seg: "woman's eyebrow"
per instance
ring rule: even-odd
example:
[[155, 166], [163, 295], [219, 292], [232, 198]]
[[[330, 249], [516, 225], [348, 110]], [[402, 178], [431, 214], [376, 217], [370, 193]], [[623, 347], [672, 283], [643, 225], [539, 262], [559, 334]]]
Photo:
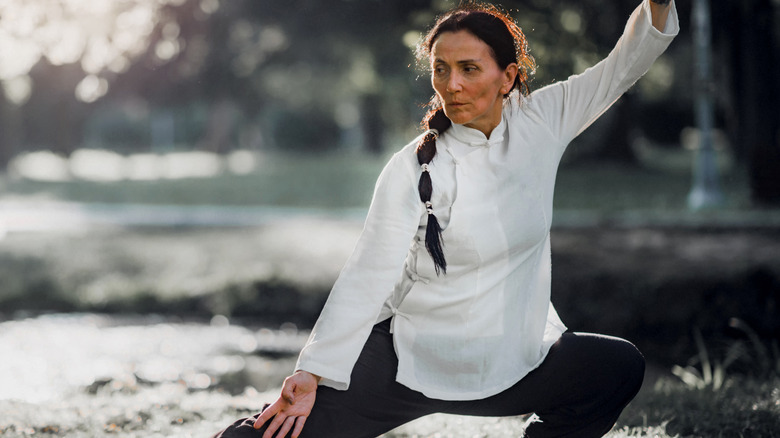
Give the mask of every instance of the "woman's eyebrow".
[[[476, 59], [469, 59], [461, 60], [454, 62], [457, 64], [471, 64], [478, 63], [482, 60], [478, 58]], [[446, 64], [447, 62], [440, 58], [436, 58], [435, 60], [434, 58], [434, 63], [444, 63]]]

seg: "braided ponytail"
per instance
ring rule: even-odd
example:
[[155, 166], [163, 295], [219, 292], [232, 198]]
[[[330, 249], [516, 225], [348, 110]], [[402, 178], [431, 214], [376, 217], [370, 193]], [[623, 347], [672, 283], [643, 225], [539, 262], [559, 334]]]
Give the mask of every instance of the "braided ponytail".
[[425, 239], [425, 247], [432, 258], [437, 275], [441, 272], [446, 273], [446, 260], [443, 252], [441, 234], [441, 227], [433, 211], [431, 202], [432, 190], [432, 183], [428, 166], [436, 153], [436, 138], [450, 127], [452, 123], [445, 115], [443, 109], [439, 107], [430, 110], [423, 120], [423, 126], [427, 131], [418, 144], [416, 151], [418, 162], [423, 170], [418, 185], [420, 199], [426, 206], [428, 217]]

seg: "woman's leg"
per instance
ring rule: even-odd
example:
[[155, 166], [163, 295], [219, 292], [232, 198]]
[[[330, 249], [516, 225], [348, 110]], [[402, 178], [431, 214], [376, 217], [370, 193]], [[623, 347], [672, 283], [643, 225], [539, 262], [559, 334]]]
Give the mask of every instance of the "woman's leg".
[[[368, 438], [377, 436], [414, 419], [434, 412], [436, 402], [395, 382], [397, 362], [388, 320], [375, 326], [352, 372], [350, 387], [347, 391], [340, 391], [324, 386], [319, 387], [313, 409], [305, 424], [301, 438]], [[228, 428], [217, 434], [215, 438], [261, 437], [264, 429], [259, 430], [252, 429], [253, 418], [239, 420]]]
[[540, 421], [532, 422], [526, 430], [526, 438], [549, 437], [600, 437], [611, 429], [621, 412], [639, 390], [644, 376], [645, 363], [641, 353], [630, 343], [619, 338], [581, 333], [565, 333], [551, 349], [547, 357], [540, 366], [508, 390], [486, 399], [467, 402], [452, 402], [445, 410], [453, 414], [488, 416], [511, 416], [534, 413], [538, 416]]
[[622, 339], [606, 336], [581, 333], [565, 333], [553, 346], [544, 361], [539, 367], [506, 391], [488, 398], [471, 402], [454, 402], [446, 409], [451, 413], [466, 415], [495, 416], [509, 416], [535, 413], [539, 420], [531, 423], [526, 430], [526, 438], [551, 437], [600, 437], [610, 430], [622, 411], [638, 392], [644, 378], [645, 362], [640, 352], [629, 342]]
[[[395, 382], [397, 361], [387, 324], [380, 323], [374, 328], [354, 369], [349, 391], [337, 391], [327, 387], [319, 387], [314, 407], [300, 438], [345, 438], [374, 437], [412, 420], [436, 412], [482, 416], [512, 416], [535, 413], [541, 421], [529, 424], [525, 434], [528, 438], [551, 437], [599, 437], [608, 432], [624, 408], [639, 390], [644, 374], [644, 358], [633, 345], [619, 338], [579, 333], [566, 333], [551, 349], [546, 359], [539, 367], [506, 391], [482, 400], [450, 402], [430, 399]], [[221, 438], [260, 437], [263, 432], [252, 429], [252, 419], [242, 419], [215, 436]]]

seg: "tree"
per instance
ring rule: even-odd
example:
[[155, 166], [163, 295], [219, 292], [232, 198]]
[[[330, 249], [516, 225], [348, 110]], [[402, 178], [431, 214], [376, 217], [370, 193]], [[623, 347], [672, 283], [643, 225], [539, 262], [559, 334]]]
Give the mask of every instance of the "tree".
[[733, 110], [727, 112], [727, 125], [732, 142], [736, 145], [739, 156], [746, 162], [753, 201], [760, 205], [780, 205], [780, 105], [780, 90], [778, 64], [780, 56], [775, 32], [778, 22], [774, 4], [769, 0], [757, 0], [745, 1], [734, 0], [720, 3], [713, 11], [716, 15], [717, 23], [712, 28], [721, 30], [717, 35], [720, 44], [724, 47], [722, 60], [727, 78], [722, 84], [728, 96], [726, 101], [733, 104]]
[[4, 94], [1, 127], [14, 135], [0, 137], [0, 159], [6, 164], [11, 155], [26, 147], [43, 147], [66, 153], [82, 142], [82, 130], [88, 110], [87, 105], [102, 97], [108, 90], [108, 78], [125, 71], [138, 55], [148, 48], [148, 38], [158, 22], [158, 11], [170, 3], [180, 3], [182, 0], [136, 0], [132, 2], [110, 2], [27, 0], [23, 2], [0, 2], [0, 79]]
[[[425, 32], [437, 14], [458, 3], [454, 0], [230, 0], [137, 0], [122, 2], [92, 2], [84, 0], [80, 16], [70, 9], [79, 1], [31, 0], [24, 2], [0, 2], [0, 80], [6, 95], [0, 101], [0, 162], [25, 147], [49, 147], [66, 153], [84, 142], [83, 131], [117, 107], [143, 108], [144, 117], [154, 118], [156, 113], [168, 113], [163, 119], [178, 121], [171, 113], [188, 116], [186, 146], [220, 151], [235, 141], [239, 129], [260, 131], [267, 141], [274, 125], [287, 116], [287, 122], [306, 123], [291, 115], [308, 114], [317, 119], [317, 126], [348, 130], [364, 150], [382, 152], [385, 138], [396, 135], [403, 139], [418, 124], [431, 91], [425, 72], [415, 72], [411, 48], [416, 36]], [[716, 117], [726, 128], [750, 174], [755, 201], [769, 204], [780, 197], [778, 146], [778, 85], [777, 2], [772, 0], [713, 0], [713, 21], [717, 86], [721, 90]], [[692, 82], [689, 3], [678, 3], [682, 32], [664, 56], [665, 76], [647, 77], [578, 140], [573, 149], [590, 158], [632, 161], [631, 136], [638, 130], [672, 144], [682, 127], [692, 125]], [[522, 25], [539, 66], [530, 87], [538, 88], [583, 70], [608, 55], [636, 2], [604, 2], [600, 0], [507, 0], [502, 2]], [[81, 26], [82, 20], [102, 20], [103, 26]]]

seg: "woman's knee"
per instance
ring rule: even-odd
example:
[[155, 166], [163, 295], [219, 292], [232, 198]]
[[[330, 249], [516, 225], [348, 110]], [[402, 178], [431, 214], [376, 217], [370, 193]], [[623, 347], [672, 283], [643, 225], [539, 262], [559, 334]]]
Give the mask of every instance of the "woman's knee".
[[250, 438], [248, 437], [257, 438], [261, 436], [261, 431], [254, 429], [254, 420], [260, 415], [258, 414], [253, 417], [243, 418], [238, 420], [226, 428], [212, 436], [212, 438]]
[[565, 366], [572, 371], [569, 380], [559, 385], [567, 388], [547, 408], [535, 412], [543, 421], [531, 424], [526, 430], [527, 436], [570, 436], [574, 437], [601, 436], [610, 429], [622, 411], [638, 392], [644, 379], [645, 365], [645, 358], [634, 345], [622, 339], [608, 336], [576, 333], [565, 338], [561, 349], [568, 353], [564, 356], [559, 356], [558, 362], [565, 362]]
[[620, 339], [619, 346], [615, 355], [615, 359], [618, 363], [623, 377], [624, 385], [632, 398], [640, 389], [644, 379], [646, 364], [645, 358], [635, 345], [626, 340]]
[[578, 333], [573, 336], [577, 341], [576, 349], [580, 360], [573, 364], [582, 364], [583, 370], [591, 377], [589, 386], [593, 386], [606, 397], [625, 399], [630, 400], [639, 390], [644, 380], [645, 366], [645, 359], [639, 350], [630, 342], [620, 338], [610, 336]]

